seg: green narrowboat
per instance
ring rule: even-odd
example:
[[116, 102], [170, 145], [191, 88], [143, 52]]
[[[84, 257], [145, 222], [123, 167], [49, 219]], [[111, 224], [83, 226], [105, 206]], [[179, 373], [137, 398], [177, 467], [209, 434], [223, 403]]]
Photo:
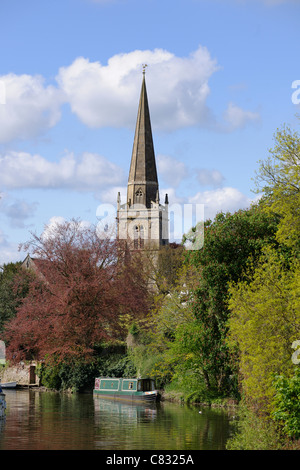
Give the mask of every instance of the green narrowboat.
[[94, 391], [94, 395], [104, 398], [142, 403], [143, 402], [149, 403], [159, 401], [160, 397], [159, 393], [155, 388], [154, 380], [150, 379], [122, 378], [99, 377], [95, 379]]

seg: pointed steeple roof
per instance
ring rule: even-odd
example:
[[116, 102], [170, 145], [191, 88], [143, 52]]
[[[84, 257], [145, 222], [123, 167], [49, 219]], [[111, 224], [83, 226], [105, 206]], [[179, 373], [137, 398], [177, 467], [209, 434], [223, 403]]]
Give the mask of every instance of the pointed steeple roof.
[[145, 77], [145, 71], [144, 69], [136, 126], [128, 181], [127, 202], [130, 204], [140, 203], [149, 208], [151, 207], [151, 201], [156, 201], [156, 196], [158, 189], [158, 182], [153, 141], [151, 124]]

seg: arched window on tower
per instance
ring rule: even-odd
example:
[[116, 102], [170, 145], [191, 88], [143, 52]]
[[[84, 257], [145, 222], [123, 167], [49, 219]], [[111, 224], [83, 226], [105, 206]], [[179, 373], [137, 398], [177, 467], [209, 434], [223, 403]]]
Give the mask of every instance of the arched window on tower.
[[134, 249], [143, 249], [144, 247], [144, 227], [142, 226], [135, 226], [134, 229]]
[[134, 229], [134, 249], [138, 249], [139, 232], [139, 227], [137, 226], [135, 226]]
[[144, 247], [144, 227], [142, 226], [140, 226], [139, 241], [139, 246], [142, 250]]
[[138, 204], [142, 204], [143, 200], [143, 193], [141, 188], [139, 188], [136, 192], [135, 194], [136, 198], [136, 203]]

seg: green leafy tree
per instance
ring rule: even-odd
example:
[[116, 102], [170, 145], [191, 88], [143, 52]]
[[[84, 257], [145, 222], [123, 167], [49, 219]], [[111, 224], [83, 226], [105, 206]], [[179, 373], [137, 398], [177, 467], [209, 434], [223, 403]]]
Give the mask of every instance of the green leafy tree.
[[[235, 372], [235, 355], [233, 350], [229, 348], [226, 342], [228, 330], [227, 322], [228, 318], [228, 286], [230, 282], [237, 281], [242, 277], [249, 256], [255, 261], [259, 256], [263, 247], [274, 239], [277, 223], [276, 217], [264, 213], [258, 205], [253, 205], [249, 210], [241, 210], [233, 214], [219, 213], [213, 222], [209, 221], [205, 223], [204, 245], [201, 250], [189, 251], [191, 265], [197, 269], [199, 283], [193, 294], [193, 312], [197, 320], [178, 336], [178, 351], [183, 344], [183, 351], [193, 350], [193, 360], [197, 359], [198, 367], [194, 361], [193, 369], [201, 370], [208, 390], [215, 390], [217, 394], [236, 393], [235, 386], [236, 381], [233, 377]], [[194, 330], [194, 335], [191, 335], [190, 329]], [[196, 338], [193, 346], [192, 338]]]
[[162, 348], [166, 347], [174, 340], [177, 329], [180, 325], [189, 323], [195, 319], [192, 309], [193, 293], [198, 283], [197, 274], [197, 270], [193, 266], [183, 263], [177, 273], [177, 278], [173, 285], [168, 288], [167, 294], [163, 292], [159, 292], [155, 299], [154, 308], [151, 315], [151, 322], [154, 341], [156, 344], [160, 344]]
[[150, 280], [155, 287], [155, 290], [162, 296], [167, 295], [174, 287], [178, 281], [185, 258], [185, 250], [183, 246], [176, 243], [171, 243], [168, 245], [161, 247], [159, 251], [155, 252], [150, 248], [144, 250], [143, 254], [145, 261], [145, 263], [148, 267], [148, 276]]
[[284, 125], [283, 129], [277, 131], [275, 135], [275, 147], [271, 149], [269, 158], [260, 162], [260, 167], [256, 176], [256, 181], [257, 191], [263, 193], [262, 205], [266, 211], [275, 213], [280, 216], [280, 221], [277, 236], [277, 240], [285, 245], [299, 249], [300, 247], [300, 138], [299, 133], [293, 131], [288, 127]]
[[130, 350], [130, 356], [135, 364], [137, 369], [141, 375], [148, 375], [156, 379], [156, 383], [161, 387], [167, 384], [172, 378], [175, 372], [174, 368], [182, 358], [173, 352], [172, 345], [176, 337], [177, 331], [183, 324], [187, 324], [195, 319], [191, 308], [192, 298], [191, 294], [197, 282], [197, 273], [195, 268], [183, 264], [176, 274], [177, 280], [174, 279], [173, 285], [169, 283], [167, 292], [159, 290], [155, 298], [153, 307], [147, 318], [146, 324], [140, 323], [138, 328], [134, 323], [130, 331], [134, 338], [134, 346]]
[[240, 385], [246, 402], [257, 414], [270, 422], [270, 417], [278, 424], [286, 437], [299, 437], [299, 376], [293, 376], [294, 366], [292, 359], [292, 344], [300, 339], [300, 267], [299, 263], [300, 233], [300, 140], [298, 132], [293, 132], [287, 126], [275, 133], [275, 145], [267, 159], [261, 162], [256, 177], [257, 192], [262, 193], [259, 205], [262, 212], [278, 218], [278, 224], [275, 236], [276, 243], [269, 243], [263, 250], [258, 262], [249, 267], [247, 276], [231, 283], [229, 305], [230, 313], [228, 342], [237, 346], [239, 354]]
[[11, 320], [16, 314], [17, 308], [20, 304], [20, 299], [25, 298], [28, 292], [29, 275], [21, 267], [21, 262], [13, 263], [4, 264], [0, 269], [0, 333], [3, 333], [5, 323]]
[[247, 400], [261, 407], [266, 411], [270, 411], [269, 407], [274, 393], [273, 379], [275, 374], [285, 373], [289, 375], [293, 369], [293, 363], [291, 359], [292, 343], [300, 338], [300, 319], [299, 315], [300, 303], [300, 265], [298, 260], [292, 260], [287, 270], [286, 259], [278, 250], [268, 247], [264, 251], [254, 273], [250, 274], [249, 279], [232, 285], [229, 290], [230, 295], [229, 306], [231, 313], [229, 323], [229, 339], [238, 346], [239, 354], [239, 367], [243, 392]]

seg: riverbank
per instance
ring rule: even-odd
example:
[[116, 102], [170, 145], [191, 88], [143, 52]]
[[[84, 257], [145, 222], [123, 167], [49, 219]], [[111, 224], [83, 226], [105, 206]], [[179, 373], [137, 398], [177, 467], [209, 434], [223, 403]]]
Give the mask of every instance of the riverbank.
[[160, 391], [162, 401], [167, 401], [180, 404], [188, 403], [188, 404], [206, 407], [217, 408], [236, 408], [239, 404], [238, 400], [233, 400], [235, 399], [229, 398], [219, 399], [215, 401], [209, 401], [211, 402], [206, 401], [192, 400], [194, 399], [187, 400], [183, 397], [182, 393], [177, 391], [166, 391], [162, 390], [164, 391]]

